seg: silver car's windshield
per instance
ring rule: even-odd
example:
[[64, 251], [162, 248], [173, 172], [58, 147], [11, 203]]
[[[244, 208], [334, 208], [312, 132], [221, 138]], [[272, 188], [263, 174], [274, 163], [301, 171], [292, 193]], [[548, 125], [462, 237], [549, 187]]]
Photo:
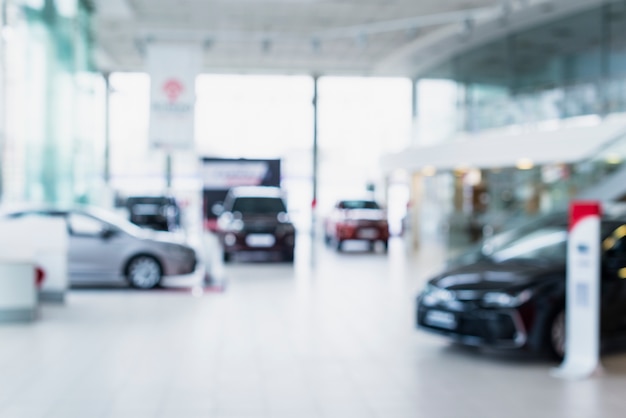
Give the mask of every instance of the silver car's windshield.
[[83, 211], [82, 212], [87, 215], [97, 218], [109, 224], [110, 224], [126, 233], [134, 236], [138, 236], [145, 232], [142, 228], [134, 224], [122, 217], [122, 216], [112, 212], [97, 208], [90, 208]]

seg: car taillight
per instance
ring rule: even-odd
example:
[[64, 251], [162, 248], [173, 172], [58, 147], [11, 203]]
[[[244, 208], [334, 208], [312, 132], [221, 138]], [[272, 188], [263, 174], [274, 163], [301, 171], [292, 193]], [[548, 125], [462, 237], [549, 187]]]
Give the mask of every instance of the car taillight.
[[35, 269], [35, 279], [36, 287], [39, 288], [43, 285], [43, 281], [45, 280], [45, 276], [46, 276], [45, 272], [41, 267], [37, 266]]

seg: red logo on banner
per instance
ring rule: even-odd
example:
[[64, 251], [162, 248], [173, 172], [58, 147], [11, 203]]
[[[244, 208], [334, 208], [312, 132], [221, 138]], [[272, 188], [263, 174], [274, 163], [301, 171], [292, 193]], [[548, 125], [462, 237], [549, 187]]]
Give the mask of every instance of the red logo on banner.
[[184, 89], [183, 84], [179, 80], [175, 79], [169, 79], [163, 84], [162, 89], [167, 96], [170, 103], [176, 102], [178, 98]]

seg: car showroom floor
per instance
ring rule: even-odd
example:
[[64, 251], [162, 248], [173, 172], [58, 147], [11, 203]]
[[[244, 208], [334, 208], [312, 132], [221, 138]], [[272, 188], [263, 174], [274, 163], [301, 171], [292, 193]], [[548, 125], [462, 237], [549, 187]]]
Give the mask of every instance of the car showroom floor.
[[549, 417], [623, 417], [626, 404], [626, 353], [603, 357], [604, 371], [599, 377], [578, 381], [559, 380], [551, 375], [553, 362], [516, 354], [486, 352], [463, 348], [413, 329], [414, 296], [421, 283], [441, 266], [442, 252], [433, 244], [409, 257], [400, 239], [391, 242], [389, 254], [361, 252], [359, 245], [339, 254], [300, 236], [295, 265], [239, 261], [220, 267], [226, 289], [181, 288], [146, 291], [123, 289], [72, 289], [64, 305], [42, 305], [39, 319], [31, 324], [0, 325], [0, 418], [203, 417], [298, 418], [321, 417], [354, 418], [478, 417], [482, 418]]

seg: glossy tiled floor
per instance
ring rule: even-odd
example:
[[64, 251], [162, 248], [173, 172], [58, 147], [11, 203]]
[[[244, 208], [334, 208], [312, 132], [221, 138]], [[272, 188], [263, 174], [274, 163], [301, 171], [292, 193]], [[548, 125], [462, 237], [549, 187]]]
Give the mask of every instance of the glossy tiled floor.
[[427, 247], [409, 258], [400, 241], [393, 242], [388, 255], [363, 253], [358, 246], [341, 255], [301, 238], [295, 266], [276, 263], [234, 263], [217, 269], [228, 284], [224, 293], [180, 290], [140, 292], [127, 289], [72, 290], [65, 306], [43, 305], [39, 321], [26, 325], [0, 325], [0, 418], [206, 417], [297, 418], [321, 417], [360, 418], [475, 417], [479, 418], [526, 417], [566, 418], [623, 417], [626, 406], [626, 354], [604, 357], [604, 373], [596, 378], [580, 381], [564, 381], [551, 376], [552, 363], [525, 356], [475, 351], [454, 346], [439, 338], [416, 331], [413, 326], [413, 298], [421, 282], [440, 267], [441, 253], [434, 247]]

